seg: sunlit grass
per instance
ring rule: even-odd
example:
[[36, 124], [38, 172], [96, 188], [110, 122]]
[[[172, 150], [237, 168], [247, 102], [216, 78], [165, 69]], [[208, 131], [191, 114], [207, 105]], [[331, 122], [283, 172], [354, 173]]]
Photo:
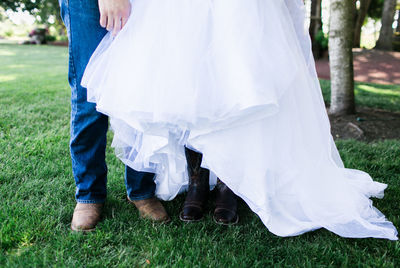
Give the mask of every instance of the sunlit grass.
[[0, 56], [15, 56], [15, 53], [11, 52], [7, 50], [0, 50]]
[[[400, 111], [400, 85], [385, 85], [365, 83], [356, 82], [355, 85], [355, 91], [356, 105], [360, 106], [383, 109], [391, 111]], [[330, 103], [330, 81], [326, 80], [320, 80], [322, 90], [324, 98], [327, 103]]]
[[14, 80], [16, 80], [17, 76], [15, 75], [0, 75], [0, 82], [6, 82]]
[[383, 88], [377, 88], [373, 85], [369, 84], [359, 84], [361, 85], [357, 85], [357, 90], [371, 93], [379, 95], [384, 95], [390, 97], [399, 98], [400, 96], [400, 87], [391, 87], [387, 89]]

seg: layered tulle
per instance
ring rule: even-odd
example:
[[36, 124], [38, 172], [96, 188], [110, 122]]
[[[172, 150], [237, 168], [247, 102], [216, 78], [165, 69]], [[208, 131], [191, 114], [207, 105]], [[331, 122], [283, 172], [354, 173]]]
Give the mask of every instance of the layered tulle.
[[386, 185], [374, 181], [364, 172], [344, 168], [330, 133], [330, 128], [311, 53], [310, 42], [304, 28], [303, 5], [301, 0], [272, 1], [258, 0], [164, 0], [134, 0], [132, 4], [132, 14], [126, 26], [116, 38], [107, 35], [94, 53], [84, 75], [82, 85], [88, 88], [88, 101], [96, 102], [98, 110], [110, 116], [114, 137], [113, 145], [119, 158], [134, 169], [156, 173], [157, 195], [166, 201], [173, 198], [188, 184], [184, 146], [203, 153], [203, 167], [208, 168], [222, 180], [256, 212], [271, 232], [281, 236], [295, 235], [323, 227], [345, 237], [373, 237], [397, 239], [396, 228], [371, 204], [370, 196], [382, 197]]

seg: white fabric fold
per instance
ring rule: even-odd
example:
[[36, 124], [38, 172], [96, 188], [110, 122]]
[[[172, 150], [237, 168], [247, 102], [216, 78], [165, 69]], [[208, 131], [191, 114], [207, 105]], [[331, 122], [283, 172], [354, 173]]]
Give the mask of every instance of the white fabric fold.
[[386, 185], [373, 181], [369, 175], [361, 171], [344, 168], [330, 132], [330, 128], [311, 52], [310, 41], [304, 27], [304, 7], [301, 0], [189, 0], [134, 0], [131, 16], [122, 32], [114, 39], [109, 33], [100, 44], [89, 63], [81, 84], [88, 89], [88, 100], [96, 103], [98, 111], [110, 116], [114, 136], [113, 145], [119, 158], [134, 169], [156, 173], [157, 195], [164, 200], [172, 200], [188, 183], [184, 146], [203, 153], [203, 167], [208, 168], [242, 198], [259, 217], [270, 231], [281, 236], [290, 236], [321, 228], [325, 228], [344, 237], [373, 237], [397, 240], [397, 229], [372, 204], [370, 197], [382, 197]]

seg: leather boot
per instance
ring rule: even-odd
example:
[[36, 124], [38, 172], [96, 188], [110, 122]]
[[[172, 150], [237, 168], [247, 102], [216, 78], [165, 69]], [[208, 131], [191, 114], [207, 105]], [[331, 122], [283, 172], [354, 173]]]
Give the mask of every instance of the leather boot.
[[74, 211], [72, 220], [71, 225], [71, 229], [74, 231], [80, 231], [84, 232], [93, 231], [100, 220], [103, 207], [103, 203], [77, 203]]
[[162, 204], [161, 203], [158, 199], [154, 197], [146, 199], [140, 200], [130, 200], [128, 196], [127, 198], [128, 202], [134, 204], [139, 211], [139, 214], [141, 218], [150, 220], [154, 222], [163, 223], [171, 222], [169, 221], [171, 220]]
[[235, 224], [239, 221], [239, 217], [237, 214], [237, 197], [223, 182], [218, 179], [217, 184], [215, 188], [216, 192], [216, 207], [214, 211], [214, 217], [213, 215], [214, 221], [218, 224], [227, 225], [231, 225]]
[[182, 221], [189, 222], [199, 221], [203, 218], [204, 208], [206, 202], [208, 198], [209, 188], [209, 170], [200, 167], [202, 159], [202, 154], [193, 151], [189, 149], [185, 148], [189, 177], [189, 186], [188, 191], [183, 207], [183, 209], [180, 214], [180, 218]]

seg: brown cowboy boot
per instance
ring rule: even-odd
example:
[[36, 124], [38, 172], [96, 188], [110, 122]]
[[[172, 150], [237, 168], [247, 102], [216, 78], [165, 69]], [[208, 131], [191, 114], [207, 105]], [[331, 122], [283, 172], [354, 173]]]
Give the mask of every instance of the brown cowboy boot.
[[214, 221], [218, 224], [227, 225], [231, 225], [235, 224], [239, 221], [239, 217], [237, 214], [237, 197], [223, 182], [218, 179], [217, 184], [215, 188], [216, 192], [216, 207], [214, 211], [214, 217], [213, 215]]
[[193, 151], [189, 149], [185, 148], [186, 157], [187, 161], [189, 177], [189, 187], [187, 195], [184, 203], [183, 208], [180, 214], [180, 220], [187, 222], [192, 222], [201, 220], [203, 217], [203, 212], [205, 204], [206, 203], [209, 191], [209, 170], [200, 167], [202, 159], [202, 154]]
[[128, 198], [129, 202], [135, 205], [139, 212], [140, 217], [156, 222], [162, 223], [166, 223], [170, 221], [171, 220], [162, 204], [161, 203], [157, 198], [154, 197], [142, 200], [131, 200]]
[[82, 231], [84, 232], [93, 231], [101, 218], [102, 209], [104, 205], [103, 203], [77, 203], [74, 211], [72, 220], [71, 225], [71, 229], [74, 231]]

